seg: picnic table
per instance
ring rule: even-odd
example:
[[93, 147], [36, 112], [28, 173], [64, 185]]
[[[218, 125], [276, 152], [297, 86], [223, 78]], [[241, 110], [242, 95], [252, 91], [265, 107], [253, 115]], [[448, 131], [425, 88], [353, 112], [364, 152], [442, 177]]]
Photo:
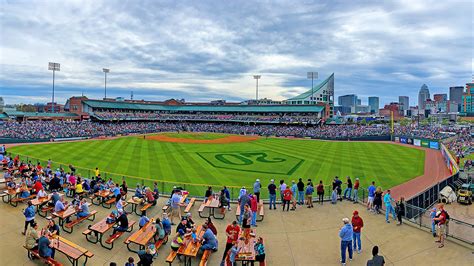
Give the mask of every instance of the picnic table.
[[[112, 193], [111, 191], [106, 189], [107, 190], [101, 190], [95, 193], [94, 192], [94, 196], [91, 200], [92, 204], [99, 206], [99, 205], [103, 204], [106, 200]], [[98, 202], [96, 203], [93, 201], [96, 199], [98, 199]]]
[[250, 229], [250, 234], [246, 238], [245, 234], [245, 230], [242, 230], [239, 235], [239, 240], [237, 244], [237, 245], [240, 249], [240, 250], [236, 257], [236, 261], [241, 261], [239, 262], [245, 263], [250, 262], [252, 266], [253, 265], [255, 261], [256, 255], [255, 249], [256, 239], [256, 230], [254, 229]]
[[[216, 216], [215, 213], [215, 209], [219, 208], [220, 202], [219, 203], [219, 198], [215, 196], [212, 196], [210, 197], [202, 203], [198, 211], [199, 216], [202, 218], [207, 218], [212, 216], [213, 217], [217, 219], [224, 219], [225, 217], [225, 212], [221, 214], [223, 215], [221, 216]], [[205, 216], [202, 214], [205, 208], [209, 209], [209, 215], [207, 216]]]
[[[21, 188], [8, 188], [8, 189], [4, 191], [5, 192], [1, 194], [2, 199], [4, 203], [8, 203], [12, 206], [14, 207], [18, 206], [18, 203], [32, 199], [36, 196], [32, 195], [28, 196], [30, 197], [24, 198], [20, 198], [19, 195], [21, 192]], [[30, 189], [29, 189], [30, 191], [32, 190]], [[7, 200], [4, 199], [7, 198]]]
[[[107, 217], [106, 217], [94, 225], [92, 225], [88, 226], [88, 230], [92, 231], [87, 234], [85, 234], [86, 236], [87, 241], [95, 244], [99, 242], [100, 242], [103, 247], [104, 247], [104, 245], [102, 241], [103, 236], [106, 232], [112, 228], [113, 228], [116, 223], [115, 221], [112, 223], [107, 223]], [[92, 234], [89, 233], [94, 233], [94, 234], [96, 238], [95, 240], [92, 240], [88, 237]]]
[[180, 246], [177, 253], [184, 256], [184, 263], [186, 266], [191, 265], [192, 259], [192, 258], [196, 258], [198, 252], [201, 246], [201, 241], [200, 241], [206, 230], [202, 230], [202, 226], [200, 225], [199, 225], [196, 230], [197, 240], [195, 243], [190, 235], [184, 239], [184, 245]]
[[65, 225], [64, 221], [68, 218], [72, 216], [77, 212], [75, 207], [73, 206], [68, 206], [65, 210], [57, 212], [53, 212], [52, 215], [53, 217], [57, 217], [59, 220], [59, 224], [64, 230], [64, 225]]
[[79, 266], [79, 260], [83, 255], [85, 258], [84, 265], [86, 264], [88, 259], [94, 256], [94, 254], [82, 247], [60, 236], [55, 235], [50, 238], [50, 243], [51, 241], [50, 247], [64, 254], [72, 264], [74, 266]]
[[[41, 207], [52, 199], [52, 194], [48, 194], [47, 197], [37, 198], [32, 199], [31, 201], [32, 205], [36, 207], [38, 215], [42, 217], [46, 217], [48, 211], [54, 209], [54, 206]], [[62, 196], [64, 195], [61, 193], [59, 193], [60, 198]], [[43, 212], [44, 214], [44, 215], [42, 214]]]
[[149, 222], [145, 224], [142, 228], [138, 230], [127, 238], [123, 243], [127, 244], [127, 249], [132, 252], [138, 253], [138, 250], [135, 250], [130, 247], [131, 244], [135, 244], [139, 246], [139, 250], [143, 250], [155, 235], [156, 228], [154, 224], [154, 219], [152, 218]]

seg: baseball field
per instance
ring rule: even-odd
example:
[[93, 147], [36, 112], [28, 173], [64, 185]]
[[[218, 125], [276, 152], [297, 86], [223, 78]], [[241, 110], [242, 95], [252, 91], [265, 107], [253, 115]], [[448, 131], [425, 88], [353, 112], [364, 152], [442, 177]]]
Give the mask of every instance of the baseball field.
[[150, 185], [153, 180], [171, 182], [160, 184], [166, 190], [174, 184], [183, 184], [200, 195], [204, 193], [203, 185], [209, 184], [215, 186], [251, 186], [257, 177], [261, 180], [265, 187], [271, 178], [277, 180], [284, 179], [287, 183], [294, 179], [302, 178], [316, 181], [323, 180], [324, 184], [329, 184], [334, 176], [360, 178], [362, 187], [367, 187], [372, 180], [384, 188], [392, 187], [423, 174], [425, 154], [423, 150], [415, 149], [394, 144], [373, 142], [338, 142], [296, 139], [262, 138], [220, 134], [202, 133], [167, 133], [155, 135], [123, 137], [109, 140], [91, 140], [85, 141], [14, 146], [9, 149], [11, 153], [30, 157], [33, 164], [40, 158], [44, 166], [49, 158], [53, 161], [53, 167], [63, 166], [67, 172], [67, 165], [73, 164], [82, 176], [92, 175], [94, 167], [99, 167], [102, 176], [111, 177], [119, 181], [125, 176], [131, 188], [140, 181]]

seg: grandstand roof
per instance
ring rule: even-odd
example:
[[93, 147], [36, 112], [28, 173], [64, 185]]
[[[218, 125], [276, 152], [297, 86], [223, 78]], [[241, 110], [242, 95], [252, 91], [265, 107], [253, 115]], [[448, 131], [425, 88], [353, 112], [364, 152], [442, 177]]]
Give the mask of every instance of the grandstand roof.
[[315, 105], [170, 105], [148, 104], [122, 102], [118, 102], [95, 100], [85, 100], [83, 103], [93, 108], [116, 109], [138, 110], [149, 111], [174, 111], [197, 112], [252, 112], [259, 113], [257, 112], [273, 113], [271, 112], [282, 113], [297, 112], [318, 113], [323, 111], [324, 107]]
[[77, 117], [78, 115], [74, 113], [55, 113], [35, 112], [31, 112], [13, 111], [6, 111], [3, 113], [10, 117], [14, 116], [27, 117]]
[[334, 79], [334, 73], [331, 74], [331, 75], [318, 85], [314, 86], [313, 89], [311, 89], [299, 95], [292, 98], [285, 100], [288, 101], [299, 101], [307, 99], [313, 94], [311, 93], [315, 93], [321, 89], [321, 88], [326, 87], [326, 86], [331, 79]]

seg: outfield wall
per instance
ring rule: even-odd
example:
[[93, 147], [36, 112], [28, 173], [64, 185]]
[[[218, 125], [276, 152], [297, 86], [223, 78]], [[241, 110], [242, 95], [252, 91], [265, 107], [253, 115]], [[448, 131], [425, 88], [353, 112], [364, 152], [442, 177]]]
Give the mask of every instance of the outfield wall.
[[399, 143], [413, 145], [419, 147], [429, 148], [433, 149], [440, 150], [440, 143], [442, 143], [438, 140], [423, 138], [415, 138], [407, 136], [394, 136], [394, 137], [393, 141]]

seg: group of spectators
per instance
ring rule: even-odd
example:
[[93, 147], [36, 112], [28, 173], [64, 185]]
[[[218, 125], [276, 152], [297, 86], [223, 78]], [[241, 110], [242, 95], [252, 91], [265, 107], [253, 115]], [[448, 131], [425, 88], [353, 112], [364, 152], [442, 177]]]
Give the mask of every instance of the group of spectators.
[[94, 116], [101, 120], [123, 120], [128, 121], [141, 120], [180, 121], [209, 121], [252, 122], [284, 123], [306, 123], [315, 124], [322, 120], [312, 115], [302, 115], [298, 114], [292, 115], [291, 114], [287, 115], [250, 115], [228, 114], [181, 114], [149, 112], [105, 112], [95, 111]]

